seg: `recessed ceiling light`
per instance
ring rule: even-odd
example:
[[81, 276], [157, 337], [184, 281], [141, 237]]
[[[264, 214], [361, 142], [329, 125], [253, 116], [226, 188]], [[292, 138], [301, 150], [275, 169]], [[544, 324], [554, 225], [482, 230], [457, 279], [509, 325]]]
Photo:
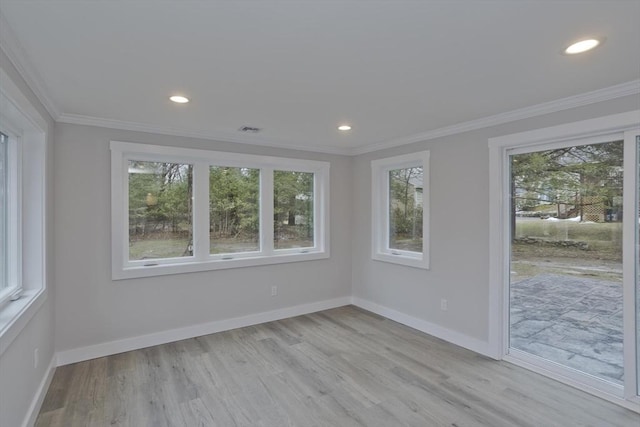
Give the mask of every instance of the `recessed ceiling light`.
[[571, 55], [585, 52], [594, 48], [601, 44], [601, 41], [597, 39], [585, 39], [572, 44], [565, 49], [564, 52], [566, 54]]
[[338, 130], [343, 131], [348, 131], [352, 129], [353, 128], [349, 125], [340, 125], [339, 127], [338, 125]]
[[168, 98], [172, 101], [176, 103], [188, 103], [189, 101], [189, 99], [183, 96], [175, 95]]

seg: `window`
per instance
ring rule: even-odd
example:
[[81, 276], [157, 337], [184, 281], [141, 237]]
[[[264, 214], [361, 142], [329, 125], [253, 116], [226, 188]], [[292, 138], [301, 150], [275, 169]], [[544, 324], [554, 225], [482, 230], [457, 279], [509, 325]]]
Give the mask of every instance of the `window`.
[[145, 260], [192, 256], [192, 213], [191, 194], [193, 165], [162, 162], [151, 162], [128, 160], [129, 214], [129, 260]]
[[323, 162], [247, 155], [112, 141], [112, 231], [113, 279], [119, 279], [327, 258], [329, 254], [328, 237], [329, 163]]
[[21, 247], [20, 202], [20, 187], [19, 183], [20, 173], [20, 147], [16, 138], [0, 131], [0, 304], [8, 300], [17, 298], [20, 294], [22, 289], [21, 276], [22, 271], [20, 254], [22, 253]]
[[210, 254], [227, 254], [260, 251], [260, 169], [243, 167], [231, 167], [211, 166], [209, 180], [209, 201], [210, 205], [209, 216]]
[[307, 172], [283, 171], [275, 170], [274, 175], [274, 245], [275, 249], [309, 248], [314, 246], [314, 219], [313, 215], [314, 193], [314, 174]]
[[421, 268], [429, 269], [428, 238], [429, 186], [429, 151], [372, 161], [372, 239], [373, 243], [372, 254], [373, 259]]
[[0, 356], [43, 305], [47, 298], [46, 241], [48, 222], [46, 212], [48, 164], [47, 153], [49, 145], [47, 134], [50, 124], [0, 66], [0, 296]]

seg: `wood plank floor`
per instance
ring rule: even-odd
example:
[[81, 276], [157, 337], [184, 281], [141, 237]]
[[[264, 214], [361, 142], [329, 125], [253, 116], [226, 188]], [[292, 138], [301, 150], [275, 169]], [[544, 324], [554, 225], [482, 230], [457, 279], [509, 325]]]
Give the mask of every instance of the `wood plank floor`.
[[65, 366], [57, 369], [36, 422], [36, 426], [130, 426], [134, 427], [193, 426], [333, 426], [458, 426], [640, 426], [640, 415], [508, 363], [494, 361], [363, 310], [350, 306], [284, 320], [181, 341]]

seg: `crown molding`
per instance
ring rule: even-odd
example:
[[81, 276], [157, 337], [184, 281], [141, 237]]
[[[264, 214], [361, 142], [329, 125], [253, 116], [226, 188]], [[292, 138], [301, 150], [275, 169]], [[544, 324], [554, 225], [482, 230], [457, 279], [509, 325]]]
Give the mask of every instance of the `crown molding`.
[[593, 91], [540, 104], [461, 123], [409, 136], [350, 149], [349, 155], [358, 155], [413, 143], [420, 142], [503, 124], [579, 107], [632, 95], [640, 94], [640, 79], [639, 79]]
[[530, 118], [628, 96], [640, 94], [640, 79], [593, 91], [540, 104], [436, 129], [422, 133], [354, 148], [324, 147], [305, 147], [277, 140], [262, 138], [252, 135], [248, 138], [242, 138], [237, 135], [225, 132], [205, 131], [196, 131], [185, 129], [148, 125], [141, 123], [116, 120], [73, 114], [62, 114], [57, 117], [57, 122], [160, 134], [183, 137], [189, 137], [226, 142], [247, 144], [311, 152], [354, 156], [413, 143], [426, 141]]
[[43, 80], [36, 70], [14, 33], [4, 15], [0, 11], [0, 47], [5, 53], [9, 60], [50, 115], [55, 122], [61, 114], [60, 110], [49, 96], [47, 88]]
[[62, 123], [93, 126], [122, 130], [150, 133], [182, 137], [195, 138], [224, 142], [246, 144], [273, 148], [277, 148], [327, 154], [349, 155], [351, 154], [349, 149], [328, 146], [306, 147], [273, 139], [263, 138], [256, 135], [250, 135], [243, 138], [233, 133], [212, 131], [197, 131], [181, 128], [175, 128], [171, 127], [150, 125], [142, 123], [117, 120], [74, 114], [61, 114], [56, 121]]

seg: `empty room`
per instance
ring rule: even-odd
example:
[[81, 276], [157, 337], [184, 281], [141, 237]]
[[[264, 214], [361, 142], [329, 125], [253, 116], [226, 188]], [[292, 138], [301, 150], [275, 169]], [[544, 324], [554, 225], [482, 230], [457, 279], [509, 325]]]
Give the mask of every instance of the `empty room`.
[[70, 1], [0, 0], [0, 427], [125, 426], [137, 427], [281, 426], [640, 426], [640, 0], [406, 0]]

